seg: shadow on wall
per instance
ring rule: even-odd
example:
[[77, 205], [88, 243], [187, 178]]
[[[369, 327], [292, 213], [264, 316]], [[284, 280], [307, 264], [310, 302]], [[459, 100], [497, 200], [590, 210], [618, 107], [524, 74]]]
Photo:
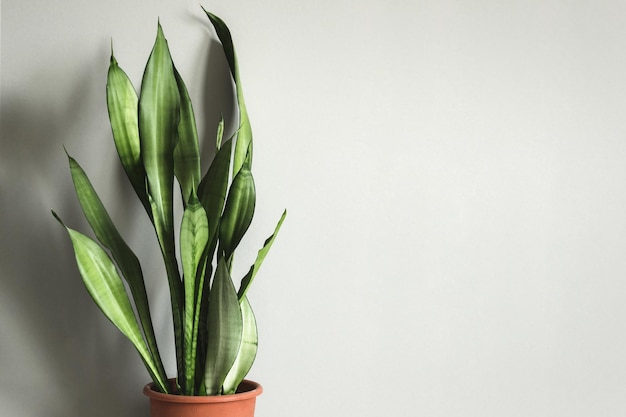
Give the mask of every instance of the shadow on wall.
[[[204, 93], [202, 106], [204, 110], [201, 114], [196, 110], [196, 120], [203, 118], [204, 131], [199, 133], [201, 144], [202, 165], [205, 173], [216, 150], [216, 139], [217, 126], [223, 116], [225, 123], [224, 142], [235, 132], [238, 122], [234, 86], [229, 68], [221, 44], [213, 38], [210, 43], [205, 72], [203, 89]], [[214, 36], [212, 32], [209, 36]], [[206, 25], [205, 21], [201, 22]]]
[[[147, 414], [147, 402], [141, 394], [142, 384], [148, 381], [148, 375], [133, 347], [101, 314], [86, 292], [79, 276], [68, 237], [51, 215], [49, 209], [54, 208], [68, 224], [84, 232], [88, 231], [73, 190], [63, 146], [68, 140], [68, 131], [85, 140], [72, 141], [72, 153], [91, 156], [84, 166], [90, 173], [98, 165], [106, 167], [108, 181], [115, 181], [116, 211], [134, 216], [144, 216], [135, 198], [125, 189], [117, 190], [118, 180], [124, 175], [116, 155], [110, 134], [105, 145], [111, 148], [100, 157], [93, 141], [103, 139], [104, 134], [94, 137], [92, 131], [76, 132], [81, 121], [93, 117], [91, 102], [103, 101], [103, 96], [85, 97], [94, 84], [102, 86], [102, 80], [85, 68], [82, 79], [72, 82], [76, 89], [54, 102], [43, 96], [51, 92], [30, 92], [36, 99], [13, 95], [2, 97], [0, 136], [0, 319], [2, 338], [0, 344], [0, 368], [5, 376], [0, 383], [0, 400], [4, 410], [15, 415], [45, 415], [55, 417], [74, 415], [134, 417]], [[205, 120], [201, 131], [204, 171], [215, 150], [215, 134], [221, 113], [226, 118], [228, 131], [236, 124], [233, 91], [228, 68], [220, 45], [214, 40], [209, 44], [208, 65], [202, 71], [203, 102], [195, 105], [196, 118]], [[167, 280], [158, 276], [159, 285], [167, 287]], [[36, 402], [30, 399], [34, 390], [39, 394]], [[135, 219], [127, 218], [121, 223], [132, 224]]]

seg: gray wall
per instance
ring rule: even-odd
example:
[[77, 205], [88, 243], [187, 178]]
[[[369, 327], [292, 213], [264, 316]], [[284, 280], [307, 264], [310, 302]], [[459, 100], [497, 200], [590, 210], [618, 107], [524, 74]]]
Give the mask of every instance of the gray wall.
[[[239, 54], [243, 84], [255, 135], [255, 172], [259, 197], [255, 222], [239, 260], [247, 264], [286, 206], [288, 219], [250, 294], [262, 335], [259, 356], [250, 376], [266, 386], [258, 405], [258, 417], [361, 416], [626, 416], [626, 121], [626, 3], [617, 1], [567, 1], [337, 0], [249, 2], [231, 0], [204, 4], [230, 23]], [[120, 64], [138, 86], [160, 17], [175, 60], [192, 93], [203, 133], [213, 133], [219, 112], [232, 115], [232, 99], [222, 82], [228, 75], [211, 31], [196, 1], [6, 0], [2, 1], [0, 195], [0, 416], [147, 416], [147, 401], [140, 392], [148, 376], [132, 348], [95, 309], [81, 284], [67, 237], [48, 212], [54, 207], [71, 226], [86, 230], [73, 194], [63, 146], [83, 164], [130, 244], [144, 263], [155, 317], [169, 371], [173, 368], [167, 289], [152, 233], [122, 176], [111, 140], [104, 93], [111, 38]]]

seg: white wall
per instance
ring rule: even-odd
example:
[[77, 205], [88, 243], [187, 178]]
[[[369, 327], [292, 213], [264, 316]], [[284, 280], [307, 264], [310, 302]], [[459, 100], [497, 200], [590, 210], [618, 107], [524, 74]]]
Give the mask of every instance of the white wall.
[[[248, 2], [204, 2], [230, 24], [239, 54], [243, 84], [255, 134], [255, 173], [259, 195], [257, 217], [242, 260], [252, 256], [286, 206], [290, 215], [250, 294], [261, 330], [261, 351], [250, 376], [265, 385], [256, 416], [459, 416], [626, 416], [626, 121], [626, 4], [619, 1], [563, 1], [339, 0]], [[125, 187], [111, 143], [104, 98], [104, 88], [111, 37], [120, 63], [138, 85], [160, 16], [178, 67], [190, 87], [198, 115], [208, 110], [229, 112], [232, 100], [218, 83], [226, 72], [197, 1], [158, 1], [4, 0], [2, 4], [2, 96], [0, 156], [0, 416], [147, 416], [147, 401], [140, 392], [148, 377], [131, 347], [95, 309], [82, 287], [65, 234], [48, 213], [54, 207], [73, 227], [84, 227], [71, 186], [63, 145], [84, 165], [151, 276], [150, 290], [164, 353], [171, 355], [166, 287], [155, 246], [139, 243], [152, 232]], [[215, 113], [203, 119], [202, 131], [214, 130]]]

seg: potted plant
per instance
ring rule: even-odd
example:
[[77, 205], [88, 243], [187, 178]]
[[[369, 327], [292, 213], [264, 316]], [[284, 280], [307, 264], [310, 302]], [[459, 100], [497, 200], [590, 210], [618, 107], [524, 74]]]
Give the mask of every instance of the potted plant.
[[[261, 393], [260, 385], [244, 379], [255, 359], [257, 347], [257, 330], [255, 318], [247, 297], [247, 292], [276, 237], [286, 214], [282, 214], [273, 234], [263, 244], [255, 260], [237, 288], [231, 276], [234, 253], [252, 221], [256, 197], [254, 182], [251, 170], [253, 149], [251, 129], [240, 83], [237, 61], [229, 29], [219, 17], [205, 11], [222, 44], [235, 86], [239, 116], [239, 128], [232, 137], [223, 140], [224, 120], [217, 127], [216, 153], [206, 173], [202, 174], [194, 113], [187, 89], [173, 63], [163, 31], [159, 23], [155, 43], [145, 69], [139, 95], [112, 54], [107, 79], [107, 104], [115, 145], [123, 167], [154, 228], [164, 262], [170, 294], [177, 368], [177, 376], [168, 380], [157, 346], [141, 266], [136, 256], [122, 238], [81, 166], [68, 154], [72, 179], [83, 212], [95, 235], [96, 240], [66, 226], [57, 214], [52, 213], [68, 232], [82, 279], [90, 295], [105, 315], [134, 345], [153, 380], [143, 390], [150, 398], [153, 417], [183, 416], [185, 411], [175, 409], [178, 405], [197, 414], [198, 407], [210, 405], [218, 409], [202, 416], [225, 415], [224, 407], [243, 403], [245, 411], [237, 411], [233, 417], [253, 416], [255, 397]], [[178, 227], [174, 225], [174, 182], [179, 184], [181, 191], [182, 218]], [[179, 233], [179, 245], [175, 244], [175, 233]]]

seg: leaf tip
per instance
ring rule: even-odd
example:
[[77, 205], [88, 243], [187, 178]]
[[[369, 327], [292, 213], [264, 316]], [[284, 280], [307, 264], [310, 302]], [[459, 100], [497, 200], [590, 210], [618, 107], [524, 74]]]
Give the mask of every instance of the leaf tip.
[[61, 219], [56, 212], [52, 209], [51, 208], [51, 213], [56, 220], [64, 227], [65, 227], [65, 225]]
[[117, 61], [115, 58], [114, 53], [113, 42], [113, 38], [111, 38], [110, 43], [110, 64], [113, 66], [117, 65]]

